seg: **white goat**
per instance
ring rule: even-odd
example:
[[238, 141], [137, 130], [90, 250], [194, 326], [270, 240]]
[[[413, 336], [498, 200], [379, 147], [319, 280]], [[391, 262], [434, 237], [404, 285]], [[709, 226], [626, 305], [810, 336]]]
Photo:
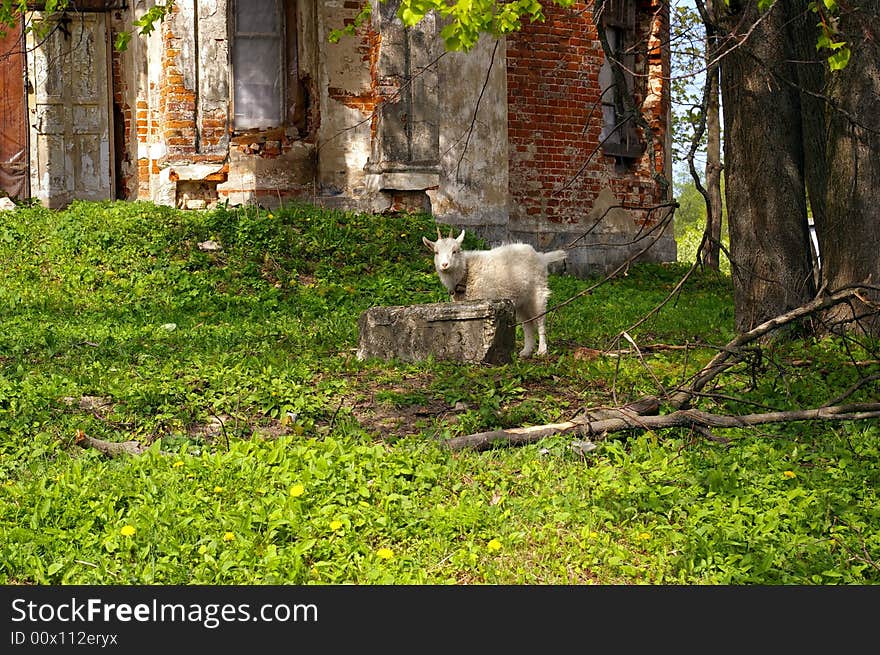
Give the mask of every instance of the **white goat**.
[[451, 236], [442, 239], [438, 228], [437, 241], [432, 241], [423, 236], [423, 242], [434, 255], [435, 268], [441, 281], [454, 300], [499, 299], [509, 299], [514, 303], [517, 321], [523, 325], [524, 345], [519, 357], [530, 357], [534, 351], [535, 332], [537, 327], [538, 345], [537, 356], [545, 355], [547, 351], [545, 323], [545, 313], [549, 290], [547, 284], [548, 264], [566, 259], [566, 251], [538, 252], [530, 244], [518, 243], [499, 246], [489, 250], [463, 251], [461, 247], [465, 234], [464, 229], [456, 239]]

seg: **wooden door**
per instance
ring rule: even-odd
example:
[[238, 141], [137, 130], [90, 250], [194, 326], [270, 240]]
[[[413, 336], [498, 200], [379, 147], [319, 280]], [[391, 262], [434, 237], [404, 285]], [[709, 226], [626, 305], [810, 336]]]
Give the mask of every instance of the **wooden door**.
[[31, 192], [46, 206], [53, 208], [65, 206], [75, 199], [90, 200], [112, 199], [114, 195], [109, 77], [109, 53], [107, 15], [102, 13], [65, 14], [59, 19], [34, 13], [33, 20], [38, 23], [48, 24], [49, 34], [40, 41], [33, 32], [28, 34], [30, 143]]
[[27, 110], [24, 76], [25, 68], [24, 41], [22, 28], [19, 24], [16, 28], [2, 27], [8, 33], [0, 39], [0, 107], [0, 191], [13, 198], [27, 199], [29, 195]]

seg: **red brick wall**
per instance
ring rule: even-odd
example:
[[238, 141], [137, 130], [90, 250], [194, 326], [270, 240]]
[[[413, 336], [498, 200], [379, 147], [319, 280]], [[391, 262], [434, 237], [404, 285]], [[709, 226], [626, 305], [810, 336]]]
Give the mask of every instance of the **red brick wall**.
[[[162, 27], [163, 52], [162, 71], [160, 79], [159, 112], [161, 118], [160, 135], [167, 148], [167, 156], [170, 160], [190, 158], [196, 154], [197, 127], [196, 122], [196, 90], [185, 87], [184, 80], [184, 71], [180, 69], [179, 58], [184, 45], [172, 29], [173, 21], [165, 21]], [[175, 7], [173, 12], [178, 13], [179, 9]]]
[[[616, 170], [615, 160], [598, 149], [602, 120], [598, 74], [603, 61], [602, 47], [590, 11], [593, 2], [576, 2], [568, 10], [545, 4], [546, 22], [525, 25], [522, 32], [508, 37], [507, 54], [508, 78], [508, 135], [510, 146], [511, 227], [539, 218], [558, 223], [575, 223], [581, 220], [602, 188], [609, 185], [619, 201], [648, 207], [663, 200], [660, 188], [651, 178], [650, 163], [647, 153], [625, 171]], [[639, 5], [639, 39], [643, 51], [660, 0], [640, 0]], [[662, 143], [665, 137], [665, 106], [656, 106], [652, 122]], [[635, 101], [639, 105], [646, 99], [644, 78], [636, 82]], [[639, 55], [636, 64], [637, 69], [645, 69], [645, 55]], [[662, 145], [659, 150], [658, 167], [662, 170], [664, 155]]]

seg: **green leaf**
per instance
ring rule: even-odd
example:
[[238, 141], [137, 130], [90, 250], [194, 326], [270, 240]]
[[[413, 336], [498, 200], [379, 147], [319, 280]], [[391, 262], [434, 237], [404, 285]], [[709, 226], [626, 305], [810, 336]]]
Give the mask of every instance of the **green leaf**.
[[114, 42], [114, 46], [115, 50], [122, 52], [127, 50], [129, 44], [131, 39], [131, 33], [126, 31], [117, 34]]
[[849, 48], [844, 46], [837, 50], [831, 55], [828, 58], [829, 65], [832, 71], [844, 69], [848, 64], [851, 53]]
[[821, 49], [830, 47], [831, 43], [831, 39], [827, 33], [823, 32], [817, 39], [816, 48], [817, 50], [821, 50]]
[[419, 22], [423, 16], [417, 13], [410, 8], [405, 6], [400, 13], [400, 17], [406, 26], [412, 26]]

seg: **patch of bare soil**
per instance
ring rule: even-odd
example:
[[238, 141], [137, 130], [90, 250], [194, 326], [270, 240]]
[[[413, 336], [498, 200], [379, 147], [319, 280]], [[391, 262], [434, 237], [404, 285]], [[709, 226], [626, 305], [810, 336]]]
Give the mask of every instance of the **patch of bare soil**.
[[[361, 371], [351, 380], [357, 389], [356, 397], [347, 399], [344, 404], [365, 431], [380, 438], [400, 438], [418, 434], [433, 426], [437, 427], [455, 425], [458, 421], [459, 415], [473, 407], [462, 402], [452, 405], [435, 396], [435, 392], [431, 387], [434, 379], [429, 374], [411, 375], [393, 383], [373, 378], [370, 373]], [[563, 385], [556, 379], [528, 381], [522, 385], [525, 390], [521, 397], [525, 400], [541, 399], [555, 408], [572, 408], [572, 414], [584, 404], [581, 390], [567, 385]], [[513, 410], [515, 403], [505, 409]]]
[[399, 438], [417, 434], [433, 422], [455, 423], [459, 412], [464, 411], [464, 406], [453, 407], [441, 399], [435, 398], [430, 387], [433, 380], [429, 375], [407, 376], [394, 384], [372, 378], [368, 372], [359, 372], [353, 381], [358, 389], [357, 396], [348, 400], [345, 405], [364, 430], [381, 438]]

